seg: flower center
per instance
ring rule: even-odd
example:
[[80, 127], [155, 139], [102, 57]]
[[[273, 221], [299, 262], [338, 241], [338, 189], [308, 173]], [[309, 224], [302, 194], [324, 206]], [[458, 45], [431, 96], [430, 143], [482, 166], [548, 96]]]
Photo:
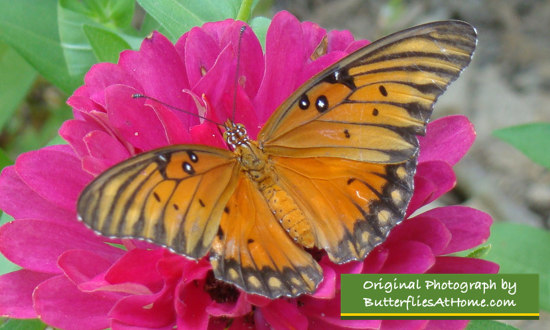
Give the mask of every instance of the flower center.
[[207, 274], [206, 279], [204, 286], [204, 290], [209, 294], [212, 299], [218, 303], [231, 303], [236, 302], [240, 294], [237, 288], [233, 285], [223, 281], [217, 280], [214, 275], [213, 271], [209, 271]]

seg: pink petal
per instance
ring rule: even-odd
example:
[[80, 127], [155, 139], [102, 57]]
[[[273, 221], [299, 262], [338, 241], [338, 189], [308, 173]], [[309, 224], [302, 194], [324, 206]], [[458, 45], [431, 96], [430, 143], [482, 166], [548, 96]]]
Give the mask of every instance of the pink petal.
[[298, 309], [296, 305], [282, 299], [277, 299], [272, 301], [272, 303], [267, 306], [262, 308], [262, 314], [265, 319], [273, 329], [287, 329], [291, 328], [302, 329], [306, 329], [308, 324], [308, 320]]
[[463, 273], [466, 274], [493, 274], [498, 272], [499, 268], [498, 264], [482, 259], [461, 257], [447, 256], [437, 256], [435, 263], [426, 273], [459, 274]]
[[[426, 320], [383, 320], [380, 329], [387, 330], [396, 329], [394, 330], [409, 329], [413, 330], [414, 329], [423, 330], [428, 323], [430, 321]], [[441, 329], [445, 329], [447, 328], [443, 328]]]
[[[247, 27], [241, 37], [240, 32], [243, 22], [239, 21], [235, 21], [224, 30], [220, 43], [224, 46], [231, 43], [239, 58], [240, 67], [239, 68], [239, 84], [245, 89], [247, 96], [251, 99], [255, 97], [262, 80], [265, 66], [264, 61], [264, 54], [258, 39], [252, 30], [248, 25], [244, 24]], [[240, 49], [237, 49], [239, 42], [240, 37]]]
[[385, 243], [388, 244], [392, 244], [407, 240], [412, 240], [424, 243], [430, 247], [434, 255], [444, 254], [443, 252], [451, 239], [452, 235], [445, 225], [436, 218], [423, 215], [421, 215], [405, 221], [392, 230]]
[[328, 47], [327, 52], [339, 51], [345, 51], [350, 44], [354, 42], [354, 38], [351, 32], [347, 30], [331, 30], [327, 35], [328, 43]]
[[[188, 95], [182, 93], [182, 89], [189, 89], [187, 74], [183, 63], [173, 44], [165, 37], [156, 31], [152, 35], [144, 40], [139, 51], [124, 51], [120, 56], [119, 65], [127, 71], [131, 73], [136, 80], [140, 82], [143, 89], [139, 91], [146, 95], [163, 101], [172, 106], [186, 109], [192, 101]], [[141, 86], [133, 86], [138, 89]]]
[[447, 254], [465, 250], [472, 248], [486, 242], [490, 234], [490, 227], [492, 223], [492, 219], [490, 215], [484, 212], [471, 208], [463, 206], [449, 206], [432, 209], [421, 215], [436, 218], [444, 224], [451, 231], [452, 238], [449, 244], [443, 252], [443, 254]]
[[206, 278], [207, 272], [212, 269], [209, 261], [205, 257], [197, 261], [180, 256], [164, 250], [164, 257], [157, 263], [157, 268], [162, 277], [166, 279], [177, 279], [182, 278], [182, 281], [189, 282]]
[[163, 256], [164, 252], [162, 248], [154, 250], [143, 250], [137, 249], [126, 252], [117, 262], [112, 265], [105, 275], [105, 279], [110, 283], [115, 284], [129, 282], [133, 282], [142, 284], [150, 288], [152, 292], [156, 292], [162, 289], [163, 285], [162, 279], [158, 270], [157, 269], [157, 265]]
[[247, 94], [239, 87], [237, 90], [237, 96], [234, 100], [235, 80], [235, 72], [236, 68], [234, 60], [234, 55], [231, 47], [227, 46], [220, 54], [216, 63], [192, 90], [196, 95], [205, 95], [209, 108], [208, 118], [222, 124], [228, 119], [231, 119], [246, 126], [249, 131], [250, 136], [255, 136], [260, 128], [255, 109]]
[[191, 141], [191, 136], [189, 131], [183, 123], [181, 119], [182, 115], [177, 116], [177, 111], [171, 109], [161, 104], [156, 103], [153, 101], [148, 101], [149, 106], [152, 106], [161, 123], [163, 126], [169, 145], [178, 144], [189, 144]]
[[220, 47], [213, 38], [209, 35], [200, 27], [193, 27], [187, 34], [185, 49], [185, 56], [184, 60], [188, 77], [188, 86], [194, 87], [203, 76], [203, 72], [209, 71], [214, 64], [220, 52]]
[[151, 295], [132, 295], [118, 300], [115, 305], [107, 315], [122, 324], [152, 328], [156, 328], [169, 326], [173, 326], [176, 320], [174, 306], [174, 287], [170, 285], [166, 285], [162, 290], [155, 294]]
[[87, 113], [93, 110], [97, 110], [104, 111], [102, 106], [93, 102], [90, 98], [90, 89], [86, 86], [82, 86], [75, 90], [72, 96], [68, 97], [67, 104], [73, 108], [73, 112], [75, 119], [80, 120], [84, 119], [81, 113]]
[[303, 40], [300, 22], [293, 16], [287, 12], [283, 11], [278, 13], [274, 16], [267, 32], [266, 41], [265, 61], [266, 65], [262, 83], [254, 100], [254, 106], [258, 111], [258, 117], [260, 122], [264, 123], [278, 105], [279, 106], [295, 89], [296, 85], [297, 76], [308, 57], [302, 44]]
[[[263, 296], [258, 295], [254, 294], [246, 294], [246, 297], [247, 301], [256, 306], [260, 307], [264, 307], [269, 305], [272, 301], [272, 300]], [[240, 294], [244, 294], [246, 293], [242, 293]]]
[[[233, 52], [231, 47], [227, 46], [221, 52], [215, 65], [206, 74], [193, 89], [193, 92], [198, 95], [204, 95], [209, 106], [208, 118], [222, 124], [226, 119], [234, 119], [236, 122], [248, 125], [248, 119], [244, 118], [247, 114], [243, 112], [247, 109], [239, 109], [239, 99], [236, 108], [240, 110], [235, 113], [236, 117], [233, 118], [233, 97], [235, 84], [234, 83], [234, 73], [236, 69]], [[254, 116], [253, 112], [249, 113]], [[246, 120], [243, 123], [242, 119]]]
[[365, 329], [366, 328], [378, 328], [380, 324], [380, 320], [341, 320], [340, 311], [340, 293], [333, 299], [316, 299], [310, 296], [299, 297], [298, 302], [299, 310], [308, 317], [309, 323], [309, 328], [314, 329], [330, 329], [353, 328]]
[[99, 63], [92, 66], [85, 76], [85, 85], [88, 90], [89, 96], [95, 103], [105, 107], [105, 89], [111, 85], [120, 84], [132, 86], [141, 90], [140, 85], [127, 71], [118, 65], [110, 63]]
[[444, 329], [448, 330], [459, 329], [465, 329], [469, 322], [469, 320], [430, 320], [424, 329], [429, 330], [435, 330]]
[[85, 250], [69, 250], [61, 255], [58, 260], [58, 265], [68, 278], [77, 285], [91, 280], [108, 269], [113, 262], [91, 251]]
[[0, 227], [0, 250], [8, 259], [24, 268], [41, 272], [52, 273], [59, 273], [60, 270], [57, 265], [57, 261], [60, 255], [69, 250], [77, 249], [90, 250], [108, 259], [112, 258], [112, 255], [118, 255], [120, 250], [104, 243], [102, 239], [83, 226], [78, 229], [65, 226], [54, 223], [37, 220], [16, 220]]
[[178, 329], [204, 329], [208, 325], [210, 317], [207, 308], [213, 302], [209, 295], [203, 290], [204, 280], [201, 280], [197, 284], [180, 282], [176, 290], [175, 306], [177, 314], [177, 321]]
[[315, 51], [325, 36], [327, 35], [326, 30], [321, 27], [315, 23], [306, 21], [301, 23], [301, 27], [303, 35], [303, 43], [302, 45], [305, 49], [305, 54], [309, 57], [313, 55]]
[[109, 327], [109, 322], [108, 313], [116, 301], [117, 296], [105, 293], [84, 293], [78, 290], [75, 285], [71, 282], [63, 275], [59, 275], [51, 278], [41, 283], [34, 292], [33, 296], [35, 309], [42, 320], [49, 325], [58, 328], [70, 330], [93, 329], [101, 329]]
[[83, 140], [89, 152], [90, 156], [102, 160], [109, 167], [118, 163], [130, 157], [130, 154], [126, 148], [115, 138], [103, 131], [95, 130], [86, 135]]
[[203, 123], [192, 127], [190, 131], [192, 143], [206, 145], [223, 149], [227, 148], [222, 136], [217, 129], [218, 126], [210, 122], [205, 122]]
[[[151, 328], [149, 327], [136, 326], [125, 324], [116, 320], [111, 321], [111, 325], [110, 329], [115, 330], [151, 330]], [[155, 327], [154, 330], [173, 330], [175, 326], [171, 325], [168, 325], [164, 327]]]
[[323, 270], [323, 279], [317, 288], [313, 296], [320, 299], [331, 299], [335, 297], [336, 293], [336, 286], [337, 280], [339, 283], [339, 275], [337, 279], [337, 274], [333, 268], [329, 266], [325, 263], [322, 263], [321, 266]]
[[379, 273], [387, 259], [389, 255], [389, 250], [379, 244], [374, 250], [369, 253], [364, 261], [363, 266], [361, 273], [371, 274], [374, 273]]
[[137, 89], [122, 85], [113, 85], [106, 89], [106, 99], [108, 115], [112, 126], [118, 131], [123, 138], [134, 146], [144, 151], [146, 151], [168, 145], [168, 139], [164, 128], [153, 108], [145, 104], [145, 100], [141, 98], [133, 98], [132, 95], [138, 93]]
[[350, 54], [364, 47], [370, 43], [368, 40], [356, 40], [348, 45], [345, 50], [346, 53]]
[[405, 218], [407, 218], [422, 206], [426, 205], [426, 201], [432, 199], [433, 193], [439, 189], [434, 182], [427, 178], [420, 176], [414, 176], [414, 192], [412, 197], [408, 205]]
[[384, 244], [384, 247], [389, 250], [388, 258], [379, 273], [423, 273], [433, 265], [435, 261], [435, 257], [432, 252], [431, 248], [426, 244], [414, 241], [403, 241], [396, 244]]
[[26, 319], [29, 318], [37, 318], [38, 316], [33, 307], [32, 294], [36, 286], [37, 286], [42, 282], [50, 278], [52, 275], [50, 274], [35, 272], [29, 270], [24, 269], [1, 275], [0, 277], [0, 302], [0, 315], [5, 317]]
[[466, 153], [474, 142], [476, 134], [472, 124], [464, 115], [454, 115], [441, 118], [430, 123], [427, 128], [427, 134], [424, 136], [419, 136], [420, 150], [419, 163], [434, 160], [441, 160], [453, 165], [457, 163]]
[[15, 168], [22, 180], [33, 190], [41, 196], [52, 203], [70, 211], [74, 211], [76, 207], [76, 203], [78, 196], [86, 184], [91, 181], [92, 176], [81, 170], [81, 163], [72, 150], [67, 144], [62, 146], [53, 146], [21, 154], [16, 161]]
[[407, 210], [407, 216], [411, 214], [420, 207], [429, 203], [435, 200], [445, 193], [451, 190], [456, 185], [456, 178], [452, 168], [448, 163], [441, 161], [427, 161], [419, 164], [414, 178], [415, 182], [415, 189]]
[[202, 25], [202, 29], [215, 40], [216, 44], [225, 45], [222, 41], [224, 37], [225, 32], [229, 29], [235, 24], [242, 24], [242, 22], [231, 19], [226, 19], [226, 20], [215, 22], [208, 22]]
[[[21, 179], [17, 173], [14, 166], [10, 166], [4, 168], [0, 177], [0, 209], [11, 215], [16, 219], [31, 218], [48, 221], [61, 223], [69, 225], [73, 224], [78, 225], [76, 221], [73, 221], [75, 218], [74, 210], [70, 211], [59, 207], [53, 203], [48, 201], [29, 188]], [[28, 205], [33, 205], [33, 207], [28, 207]]]
[[59, 130], [59, 135], [65, 139], [66, 141], [70, 143], [78, 157], [82, 157], [89, 154], [89, 150], [84, 143], [83, 139], [86, 135], [92, 131], [101, 130], [103, 129], [98, 123], [81, 120], [72, 119], [64, 122]]

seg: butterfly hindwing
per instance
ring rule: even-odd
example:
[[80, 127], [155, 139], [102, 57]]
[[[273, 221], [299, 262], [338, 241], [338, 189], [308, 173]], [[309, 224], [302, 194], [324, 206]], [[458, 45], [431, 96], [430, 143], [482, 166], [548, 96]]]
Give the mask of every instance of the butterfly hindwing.
[[170, 248], [174, 251], [196, 259], [206, 254], [217, 231], [224, 206], [234, 190], [238, 174], [238, 163], [233, 153], [225, 150], [202, 146], [185, 145], [167, 147], [143, 153], [127, 160], [107, 170], [86, 187], [78, 201], [78, 216], [91, 228], [104, 235], [125, 238], [142, 238]]
[[322, 279], [322, 270], [312, 256], [296, 244], [281, 226], [270, 210], [265, 199], [260, 193], [254, 183], [247, 176], [241, 176], [235, 192], [227, 204], [223, 214], [218, 234], [212, 245], [210, 258], [216, 277], [236, 285], [249, 293], [254, 293], [273, 298], [281, 296], [296, 296], [300, 294], [313, 292]]
[[336, 157], [375, 163], [396, 163], [406, 161], [415, 155], [418, 149], [417, 134], [423, 134], [435, 101], [469, 63], [476, 44], [476, 32], [468, 23], [448, 21], [427, 24], [402, 31], [376, 41], [355, 52], [312, 78], [298, 90], [277, 109], [259, 134], [259, 142], [266, 153], [279, 156], [298, 157]]
[[408, 202], [413, 192], [413, 180], [416, 163], [415, 158], [403, 163], [390, 165], [361, 162], [337, 158], [303, 158], [273, 157], [272, 161], [276, 170], [280, 185], [290, 194], [305, 214], [315, 237], [315, 244], [318, 248], [326, 250], [331, 260], [337, 263], [364, 259], [373, 248], [385, 240], [391, 229], [403, 219]]

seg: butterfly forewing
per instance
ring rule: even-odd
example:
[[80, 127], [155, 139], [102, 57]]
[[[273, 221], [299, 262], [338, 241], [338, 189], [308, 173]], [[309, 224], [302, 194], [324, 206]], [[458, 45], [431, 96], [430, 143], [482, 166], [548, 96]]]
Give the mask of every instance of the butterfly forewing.
[[396, 163], [406, 161], [415, 155], [418, 149], [417, 134], [423, 134], [435, 101], [469, 63], [476, 44], [476, 32], [468, 23], [448, 21], [426, 24], [396, 33], [372, 43], [343, 59], [314, 77], [300, 88], [277, 109], [259, 134], [259, 141], [265, 152], [273, 155], [293, 157], [333, 157], [378, 163]]
[[92, 228], [102, 234], [108, 236], [146, 239], [192, 258], [199, 258], [206, 254], [217, 231], [224, 206], [234, 190], [239, 166], [234, 154], [228, 151], [204, 146], [189, 146], [168, 147], [141, 154], [119, 164], [103, 173], [84, 189], [78, 201], [78, 217]]

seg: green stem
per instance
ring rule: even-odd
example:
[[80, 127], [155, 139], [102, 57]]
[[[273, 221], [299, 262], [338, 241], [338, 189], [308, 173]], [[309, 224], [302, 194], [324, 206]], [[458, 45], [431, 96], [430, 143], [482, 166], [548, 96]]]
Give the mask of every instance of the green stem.
[[248, 22], [249, 19], [251, 14], [251, 10], [253, 2], [253, 0], [242, 0], [241, 5], [238, 13], [236, 19], [241, 21]]

